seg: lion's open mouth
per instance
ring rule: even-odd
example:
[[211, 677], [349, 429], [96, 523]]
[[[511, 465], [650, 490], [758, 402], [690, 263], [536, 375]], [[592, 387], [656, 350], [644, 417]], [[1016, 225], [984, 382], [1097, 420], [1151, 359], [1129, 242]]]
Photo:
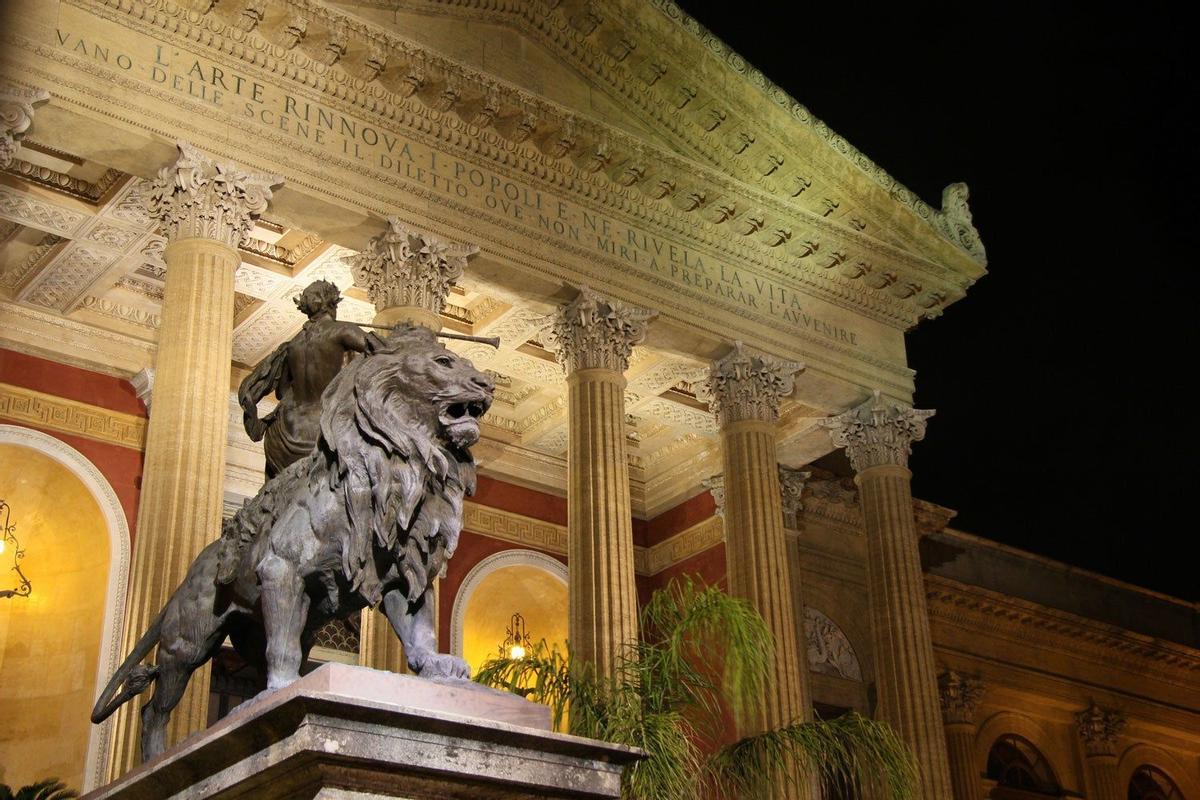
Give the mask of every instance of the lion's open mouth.
[[473, 445], [479, 439], [479, 420], [488, 410], [490, 402], [483, 399], [474, 399], [470, 400], [461, 400], [444, 404], [439, 414], [439, 421], [447, 437], [457, 446], [463, 447]]

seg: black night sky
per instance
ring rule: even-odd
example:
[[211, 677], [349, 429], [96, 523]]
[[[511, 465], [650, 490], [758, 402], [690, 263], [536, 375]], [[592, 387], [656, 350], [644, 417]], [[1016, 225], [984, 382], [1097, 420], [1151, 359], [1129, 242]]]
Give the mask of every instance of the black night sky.
[[908, 339], [919, 407], [938, 409], [925, 441], [913, 448], [914, 494], [958, 510], [954, 527], [1188, 600], [1200, 601], [1195, 561], [1184, 554], [1196, 545], [1197, 392], [1189, 387], [1196, 366], [1196, 183], [1195, 68], [1185, 56], [1192, 28], [1177, 12], [1153, 12], [1149, 5], [1122, 5], [1122, 16], [1065, 4], [968, 4], [936, 10], [920, 4], [715, 3], [680, 0], [690, 14], [935, 208], [947, 183], [968, 182], [974, 219], [988, 250], [989, 273], [939, 319], [923, 323]]

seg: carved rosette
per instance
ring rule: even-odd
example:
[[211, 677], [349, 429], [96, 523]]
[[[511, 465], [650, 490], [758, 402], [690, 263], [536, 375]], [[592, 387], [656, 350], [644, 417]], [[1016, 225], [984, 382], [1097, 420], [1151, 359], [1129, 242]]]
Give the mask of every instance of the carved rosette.
[[939, 697], [945, 724], [970, 724], [974, 722], [975, 715], [984, 692], [984, 682], [979, 678], [961, 674], [950, 669], [938, 676]]
[[8, 167], [13, 161], [20, 146], [20, 140], [32, 124], [35, 105], [48, 101], [50, 96], [46, 90], [38, 89], [27, 89], [20, 87], [6, 85], [0, 87], [0, 167]]
[[378, 311], [390, 308], [414, 307], [424, 309], [435, 315], [442, 313], [451, 286], [463, 273], [469, 259], [479, 252], [479, 247], [449, 243], [430, 234], [409, 228], [394, 217], [389, 217], [387, 231], [371, 239], [366, 250], [348, 259], [356, 285], [366, 290]]
[[1078, 731], [1088, 756], [1116, 756], [1117, 738], [1127, 725], [1124, 715], [1117, 710], [1102, 708], [1093, 702], [1088, 709], [1076, 715]]
[[811, 472], [797, 469], [793, 469], [780, 465], [778, 469], [781, 494], [782, 508], [785, 520], [794, 525], [797, 516], [803, 509], [802, 497], [806, 482], [812, 476]]
[[935, 414], [935, 410], [920, 410], [897, 403], [884, 401], [879, 390], [875, 390], [872, 398], [865, 403], [840, 415], [821, 420], [822, 426], [828, 429], [835, 446], [846, 448], [847, 454], [856, 472], [877, 466], [888, 465], [907, 466], [912, 444], [924, 438], [927, 420]]
[[724, 517], [725, 495], [725, 482], [723, 474], [717, 474], [701, 481], [701, 485], [708, 490], [713, 498], [716, 508], [715, 515], [719, 517]]
[[778, 420], [781, 400], [793, 392], [795, 374], [804, 369], [804, 364], [784, 360], [751, 350], [738, 341], [728, 354], [711, 365], [708, 378], [700, 387], [699, 396], [708, 402], [720, 425], [745, 420], [758, 420], [773, 423]]
[[282, 176], [250, 172], [228, 163], [214, 161], [186, 142], [179, 141], [179, 157], [173, 165], [161, 169], [156, 179], [149, 183], [146, 198], [146, 205], [151, 216], [160, 222], [169, 241], [192, 238], [213, 239], [236, 249], [252, 226], [255, 218], [265, 211], [272, 194], [271, 188], [282, 182]]
[[554, 352], [568, 374], [580, 369], [602, 368], [622, 373], [627, 369], [632, 348], [644, 339], [648, 324], [657, 317], [657, 313], [604, 297], [585, 286], [580, 288], [578, 296], [555, 314], [547, 331], [546, 344]]

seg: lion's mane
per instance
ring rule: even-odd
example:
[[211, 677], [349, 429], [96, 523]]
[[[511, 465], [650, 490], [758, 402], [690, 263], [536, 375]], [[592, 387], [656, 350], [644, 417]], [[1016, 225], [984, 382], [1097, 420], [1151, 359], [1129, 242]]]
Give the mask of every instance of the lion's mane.
[[340, 371], [323, 393], [319, 440], [314, 451], [273, 478], [224, 527], [230, 553], [223, 552], [220, 576], [239, 571], [228, 562], [233, 551], [252, 550], [244, 544], [269, 533], [284, 506], [303, 494], [315, 499], [332, 492], [334, 513], [346, 514], [345, 524], [334, 526], [342, 532], [342, 570], [351, 587], [373, 606], [380, 602], [387, 563], [377, 564], [377, 547], [392, 555], [391, 561], [399, 570], [409, 602], [418, 601], [456, 547], [461, 529], [463, 498], [476, 490], [476, 467], [469, 452], [438, 437], [436, 397], [414, 396], [411, 368], [425, 353], [431, 358], [439, 347], [431, 331], [420, 327], [398, 328], [373, 355], [355, 359]]

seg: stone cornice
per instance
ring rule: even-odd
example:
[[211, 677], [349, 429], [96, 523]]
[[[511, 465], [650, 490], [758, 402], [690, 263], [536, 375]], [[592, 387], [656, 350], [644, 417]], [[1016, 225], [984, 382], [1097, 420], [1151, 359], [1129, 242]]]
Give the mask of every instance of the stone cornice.
[[[460, 17], [488, 19], [515, 27], [569, 62], [582, 73], [596, 76], [624, 105], [668, 133], [671, 140], [715, 168], [802, 206], [802, 199], [823, 203], [831, 188], [838, 199], [887, 205], [889, 222], [895, 228], [892, 209], [897, 206], [910, 217], [901, 234], [905, 241], [953, 261], [972, 280], [982, 275], [986, 257], [965, 205], [965, 185], [947, 186], [941, 211], [930, 207], [817, 118], [669, 0], [653, 0], [650, 4], [662, 14], [644, 13], [643, 6], [621, 0], [592, 2], [585, 6], [540, 0], [401, 0], [398, 5]], [[860, 230], [872, 212], [860, 207], [845, 217]], [[358, 0], [357, 5], [397, 6], [396, 1]], [[700, 76], [724, 74], [730, 79], [705, 82]], [[828, 158], [812, 159], [813, 149], [826, 150]], [[793, 172], [795, 162], [804, 162], [803, 173]]]
[[[167, 32], [167, 36], [203, 46], [270, 73], [283, 74], [292, 85], [304, 86], [330, 106], [413, 130], [415, 139], [431, 135], [468, 146], [476, 156], [498, 158], [521, 171], [661, 228], [679, 233], [827, 301], [903, 330], [962, 295], [971, 281], [943, 265], [784, 202], [762, 190], [734, 181], [707, 167], [589, 119], [426, 50], [381, 29], [309, 0], [273, 0], [280, 8], [306, 20], [306, 48], [319, 50], [318, 30], [328, 43], [345, 36], [346, 52], [367, 54], [362, 64], [340, 58], [329, 64], [305, 54], [291, 40], [287, 25], [247, 32], [219, 17], [220, 8], [203, 16], [164, 0], [124, 2], [107, 0], [108, 9], [85, 5], [89, 13], [103, 13]], [[664, 185], [679, 189], [680, 180], [694, 188], [658, 195]], [[496, 114], [479, 118], [478, 108], [496, 108]], [[363, 78], [381, 58], [386, 68]], [[594, 158], [601, 143], [606, 156]], [[562, 153], [564, 139], [575, 143]], [[736, 226], [732, 236], [725, 221]]]
[[5, 383], [0, 383], [0, 418], [54, 431], [78, 436], [100, 442], [141, 451], [145, 441], [146, 420], [140, 417]]
[[1098, 622], [946, 578], [925, 575], [926, 593], [931, 620], [942, 620], [974, 633], [998, 635], [1024, 648], [1037, 645], [1087, 661], [1104, 670], [1120, 668], [1131, 673], [1157, 677], [1182, 686], [1192, 686], [1200, 672], [1200, 651]]

